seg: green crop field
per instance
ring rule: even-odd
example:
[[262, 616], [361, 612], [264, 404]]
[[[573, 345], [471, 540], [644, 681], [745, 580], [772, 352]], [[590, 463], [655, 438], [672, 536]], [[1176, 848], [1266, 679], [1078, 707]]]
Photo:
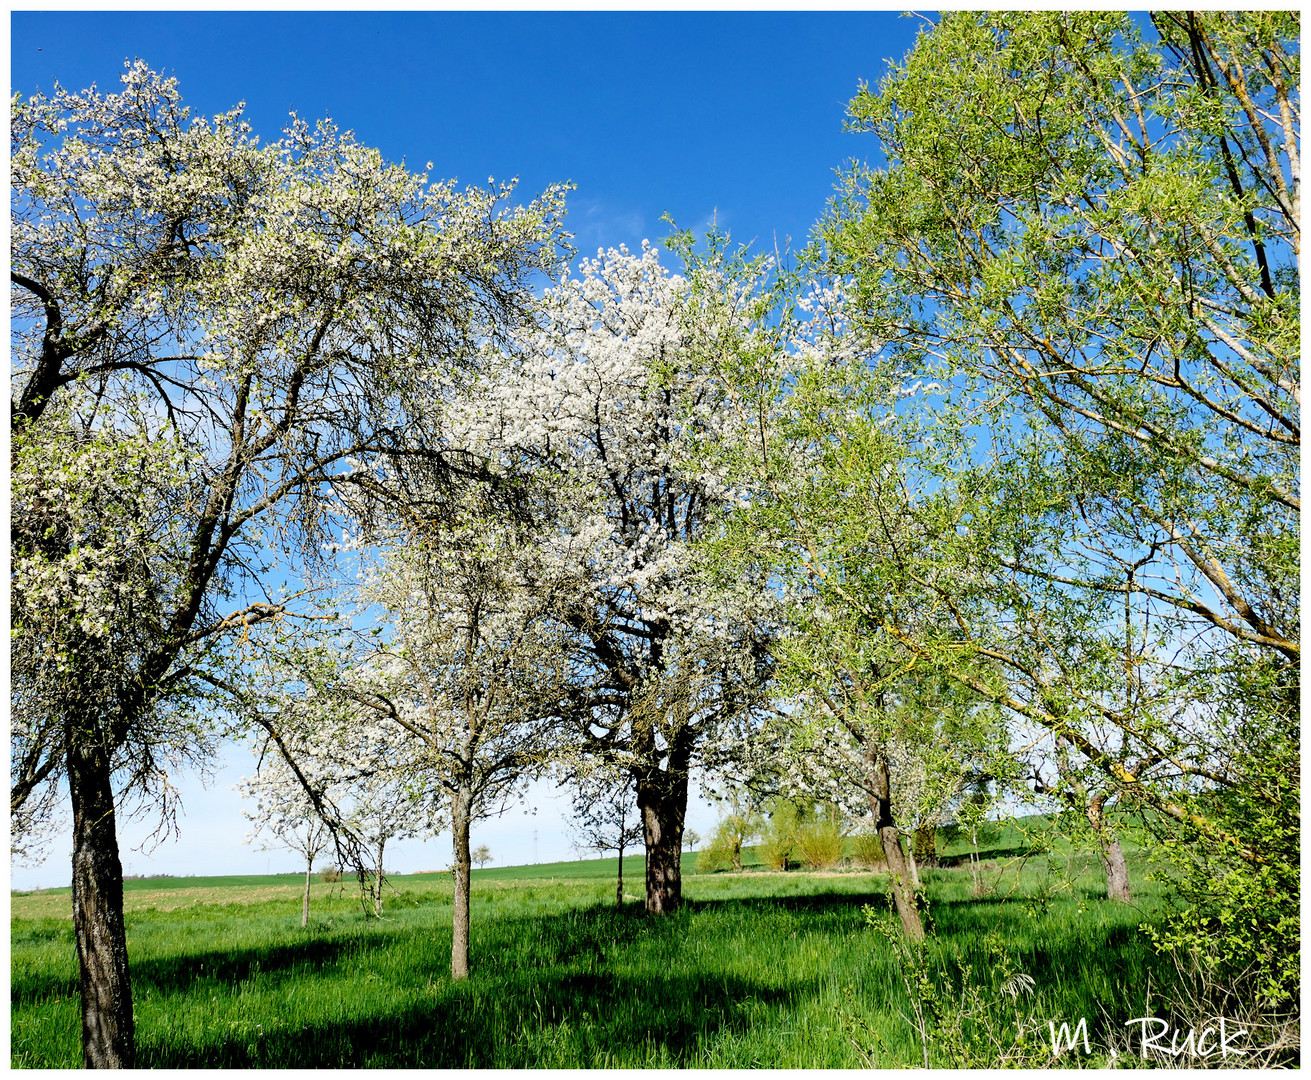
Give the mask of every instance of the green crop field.
[[[614, 906], [614, 859], [474, 871], [472, 977], [461, 984], [449, 979], [452, 886], [447, 873], [394, 877], [382, 921], [366, 916], [354, 882], [313, 885], [311, 926], [299, 926], [301, 880], [293, 875], [129, 881], [126, 904], [140, 1065], [148, 1067], [824, 1067], [922, 1064], [902, 965], [889, 939], [867, 923], [862, 908], [887, 909], [886, 878], [872, 872], [760, 872], [749, 853], [746, 873], [695, 874], [695, 855], [684, 858], [686, 907], [670, 917], [648, 918], [641, 913], [642, 857], [625, 860], [625, 907]], [[936, 997], [949, 1008], [969, 988], [1010, 1010], [987, 939], [998, 933], [1015, 968], [1035, 981], [1021, 1003], [1036, 1018], [1088, 1022], [1096, 1062], [1112, 1031], [1150, 1007], [1146, 994], [1167, 979], [1166, 964], [1152, 953], [1138, 927], [1152, 917], [1160, 898], [1134, 858], [1137, 904], [1111, 905], [1090, 859], [1059, 854], [1026, 861], [984, 861], [984, 895], [976, 896], [968, 866], [924, 871], [933, 935], [926, 955]], [[77, 972], [66, 888], [12, 897], [12, 1064], [17, 1067], [72, 1067], [80, 1064]], [[1006, 833], [989, 844], [994, 856], [1017, 840]], [[951, 1064], [932, 1039], [931, 1064]]]

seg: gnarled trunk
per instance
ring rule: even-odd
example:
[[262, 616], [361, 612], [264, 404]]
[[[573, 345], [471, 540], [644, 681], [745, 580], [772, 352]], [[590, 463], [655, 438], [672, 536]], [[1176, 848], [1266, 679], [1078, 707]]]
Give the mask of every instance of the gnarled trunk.
[[471, 870], [470, 837], [472, 794], [468, 785], [461, 783], [452, 800], [452, 830], [454, 887], [453, 906], [453, 927], [451, 973], [453, 979], [463, 979], [469, 976], [470, 933], [470, 876]]
[[924, 937], [924, 931], [906, 858], [901, 845], [900, 832], [893, 818], [890, 794], [890, 779], [885, 756], [879, 753], [869, 752], [866, 758], [870, 771], [869, 801], [876, 825], [876, 833], [880, 842], [891, 880], [895, 904], [903, 931], [908, 939], [919, 940]]
[[1090, 799], [1087, 806], [1087, 815], [1099, 847], [1106, 879], [1108, 898], [1115, 901], [1127, 903], [1131, 901], [1131, 891], [1127, 866], [1118, 837], [1105, 820], [1104, 806], [1106, 795], [1100, 794]]
[[641, 770], [636, 774], [637, 804], [642, 817], [646, 856], [646, 892], [645, 909], [648, 914], [664, 914], [676, 910], [681, 903], [681, 854], [688, 789], [688, 769], [691, 753], [691, 739], [679, 737], [670, 748], [667, 769], [652, 767]]
[[72, 897], [73, 921], [80, 972], [83, 1060], [86, 1068], [132, 1068], [135, 1062], [135, 1032], [123, 910], [123, 876], [116, 835], [116, 822], [109, 756], [105, 749], [70, 729], [68, 735], [67, 771], [73, 819]]

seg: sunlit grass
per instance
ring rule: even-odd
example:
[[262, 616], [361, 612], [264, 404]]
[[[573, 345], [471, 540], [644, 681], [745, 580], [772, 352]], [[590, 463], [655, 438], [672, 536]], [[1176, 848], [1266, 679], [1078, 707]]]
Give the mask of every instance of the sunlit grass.
[[[686, 861], [685, 909], [666, 919], [646, 919], [637, 901], [614, 907], [614, 861], [475, 872], [473, 897], [473, 977], [461, 985], [449, 980], [451, 885], [448, 874], [396, 878], [381, 921], [367, 917], [356, 892], [316, 883], [310, 928], [299, 927], [299, 889], [288, 882], [251, 879], [160, 890], [149, 905], [133, 906], [153, 890], [129, 889], [128, 927], [141, 1065], [151, 1067], [860, 1067], [844, 1012], [855, 1013], [877, 1033], [887, 1064], [914, 1065], [920, 1052], [905, 1021], [906, 993], [889, 943], [864, 925], [863, 905], [886, 906], [884, 877], [871, 873], [695, 875]], [[1148, 981], [1165, 977], [1136, 928], [1150, 914], [1157, 896], [1136, 879], [1142, 906], [1111, 905], [1101, 898], [1099, 874], [1060, 878], [1046, 861], [1032, 860], [1021, 868], [984, 864], [990, 894], [977, 898], [966, 867], [924, 872], [939, 953], [988, 977], [982, 941], [990, 931], [1001, 931], [1021, 967], [1037, 981], [1035, 1005], [1059, 1019], [1137, 1016]], [[79, 1064], [76, 966], [66, 894], [14, 897], [12, 908], [12, 1064], [65, 1068]], [[632, 896], [641, 888], [640, 856], [624, 877]]]

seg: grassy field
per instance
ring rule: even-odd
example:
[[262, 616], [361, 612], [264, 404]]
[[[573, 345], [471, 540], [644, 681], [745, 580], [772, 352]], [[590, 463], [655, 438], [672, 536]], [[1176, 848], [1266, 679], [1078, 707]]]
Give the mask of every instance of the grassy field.
[[[692, 855], [685, 857], [685, 908], [669, 918], [647, 919], [640, 910], [641, 856], [625, 861], [626, 906], [614, 905], [614, 859], [473, 872], [473, 976], [461, 985], [449, 980], [451, 883], [447, 874], [396, 877], [381, 921], [365, 916], [356, 891], [316, 883], [309, 929], [299, 927], [301, 879], [291, 876], [129, 881], [126, 902], [140, 1064], [147, 1067], [841, 1067], [917, 1065], [922, 1051], [906, 1018], [913, 1014], [894, 946], [865, 920], [862, 907], [887, 908], [885, 878], [870, 872], [695, 874]], [[927, 956], [939, 997], [949, 1002], [962, 993], [960, 966], [969, 964], [985, 998], [1001, 1001], [987, 938], [999, 933], [1018, 969], [1034, 979], [1031, 1012], [1057, 1022], [1087, 1017], [1093, 1042], [1147, 1007], [1146, 991], [1167, 975], [1137, 929], [1160, 901], [1134, 860], [1136, 905], [1109, 905], [1096, 867], [1059, 854], [1018, 864], [995, 859], [984, 863], [986, 895], [975, 897], [968, 867], [929, 870], [923, 874], [934, 931]], [[76, 964], [66, 888], [12, 897], [12, 1064], [17, 1067], [67, 1067], [79, 1064]], [[991, 842], [993, 855], [1019, 842], [1007, 834]], [[932, 1064], [950, 1064], [934, 1046]]]

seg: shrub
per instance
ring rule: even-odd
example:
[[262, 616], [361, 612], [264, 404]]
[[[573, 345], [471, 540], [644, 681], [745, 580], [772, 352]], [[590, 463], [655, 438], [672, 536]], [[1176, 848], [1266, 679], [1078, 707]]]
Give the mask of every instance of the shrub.
[[830, 810], [815, 818], [802, 824], [795, 833], [795, 852], [808, 869], [823, 870], [830, 869], [840, 861], [843, 850], [843, 834], [837, 814]]
[[321, 870], [319, 875], [322, 882], [327, 883], [336, 883], [341, 881], [341, 869], [335, 865], [329, 865]]
[[708, 845], [698, 853], [696, 863], [696, 873], [713, 873], [732, 868], [732, 854], [731, 845], [717, 832]]
[[774, 801], [770, 809], [768, 819], [761, 831], [762, 842], [757, 849], [757, 855], [771, 868], [777, 870], [787, 870], [794, 851], [801, 812], [796, 805], [779, 797]]
[[858, 833], [853, 839], [854, 854], [856, 861], [870, 869], [883, 869], [886, 865], [883, 848], [877, 834], [871, 831]]

